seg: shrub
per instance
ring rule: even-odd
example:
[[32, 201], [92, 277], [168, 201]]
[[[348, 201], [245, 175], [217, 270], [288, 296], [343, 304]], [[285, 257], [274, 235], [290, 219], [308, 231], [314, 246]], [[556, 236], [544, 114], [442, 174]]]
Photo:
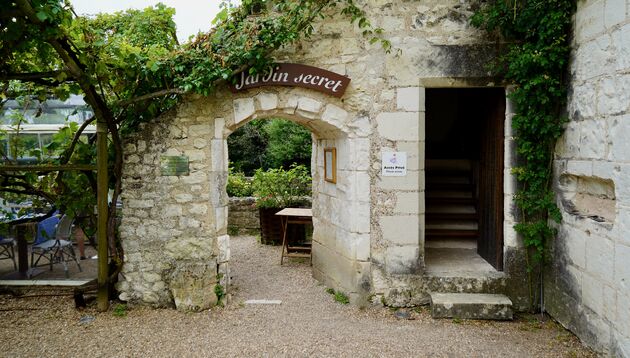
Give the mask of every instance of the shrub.
[[230, 197], [245, 197], [252, 196], [253, 190], [250, 180], [248, 180], [242, 172], [234, 172], [230, 166], [229, 171], [227, 185], [226, 187], [227, 193]]
[[253, 189], [257, 207], [262, 208], [276, 208], [302, 206], [308, 203], [311, 193], [312, 180], [306, 167], [302, 165], [294, 165], [288, 170], [284, 170], [283, 168], [266, 170], [256, 169], [252, 183]]

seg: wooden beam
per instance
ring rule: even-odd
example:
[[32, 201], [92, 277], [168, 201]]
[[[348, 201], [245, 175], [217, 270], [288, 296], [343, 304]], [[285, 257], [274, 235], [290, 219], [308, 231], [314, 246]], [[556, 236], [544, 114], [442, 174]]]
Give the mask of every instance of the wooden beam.
[[109, 284], [108, 280], [109, 276], [108, 267], [109, 263], [107, 226], [108, 220], [108, 162], [107, 139], [108, 132], [106, 121], [98, 116], [97, 123], [97, 220], [98, 270], [98, 282], [97, 305], [99, 311], [103, 312], [108, 310], [109, 306]]
[[92, 171], [97, 169], [96, 165], [86, 164], [77, 164], [55, 165], [39, 165], [0, 165], [0, 172], [41, 172], [64, 171]]

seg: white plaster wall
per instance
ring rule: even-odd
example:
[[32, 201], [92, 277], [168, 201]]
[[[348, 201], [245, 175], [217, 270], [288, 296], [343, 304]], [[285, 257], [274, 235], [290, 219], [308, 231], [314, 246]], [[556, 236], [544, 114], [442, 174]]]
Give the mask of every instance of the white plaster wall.
[[579, 1], [575, 21], [575, 33], [571, 67], [571, 90], [568, 107], [570, 121], [564, 134], [557, 147], [555, 167], [557, 179], [570, 175], [598, 181], [611, 180], [614, 184], [614, 218], [600, 222], [583, 215], [571, 212], [565, 199], [572, 189], [560, 183], [558, 189], [563, 218], [555, 244], [553, 276], [548, 285], [549, 311], [591, 345], [610, 354], [626, 357], [630, 355], [630, 205], [630, 1], [624, 0]]

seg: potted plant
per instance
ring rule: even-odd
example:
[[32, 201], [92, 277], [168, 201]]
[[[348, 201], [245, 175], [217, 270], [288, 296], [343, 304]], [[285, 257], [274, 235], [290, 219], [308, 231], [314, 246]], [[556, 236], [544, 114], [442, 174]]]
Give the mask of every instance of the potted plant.
[[256, 169], [252, 183], [253, 192], [256, 199], [256, 205], [259, 210], [261, 233], [261, 243], [266, 244], [281, 244], [282, 236], [282, 230], [280, 218], [274, 214], [287, 207], [310, 207], [312, 179], [306, 167], [302, 165], [294, 165], [288, 170], [284, 170], [283, 168], [266, 170]]

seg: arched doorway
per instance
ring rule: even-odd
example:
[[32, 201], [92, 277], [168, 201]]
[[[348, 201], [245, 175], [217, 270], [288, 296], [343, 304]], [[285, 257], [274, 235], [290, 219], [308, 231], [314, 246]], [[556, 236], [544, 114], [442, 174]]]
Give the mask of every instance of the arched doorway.
[[[225, 188], [228, 174], [228, 158], [227, 137], [239, 127], [256, 118], [285, 118], [309, 128], [313, 134], [312, 157], [313, 197], [313, 275], [327, 286], [346, 292], [353, 301], [366, 297], [370, 289], [369, 263], [370, 247], [370, 196], [365, 194], [370, 192], [370, 158], [369, 121], [344, 104], [342, 100], [301, 88], [263, 88], [235, 95], [228, 92], [218, 92], [211, 97], [191, 97], [173, 112], [148, 125], [128, 141], [124, 183], [125, 187], [122, 234], [127, 259], [123, 271], [124, 279], [120, 285], [121, 298], [157, 305], [175, 304], [180, 309], [202, 309], [216, 303], [213, 287], [220, 285], [229, 290], [229, 236], [227, 232], [228, 198]], [[336, 183], [324, 181], [324, 148], [337, 148]], [[164, 171], [164, 163], [172, 159], [186, 162], [188, 171], [172, 173]]]

